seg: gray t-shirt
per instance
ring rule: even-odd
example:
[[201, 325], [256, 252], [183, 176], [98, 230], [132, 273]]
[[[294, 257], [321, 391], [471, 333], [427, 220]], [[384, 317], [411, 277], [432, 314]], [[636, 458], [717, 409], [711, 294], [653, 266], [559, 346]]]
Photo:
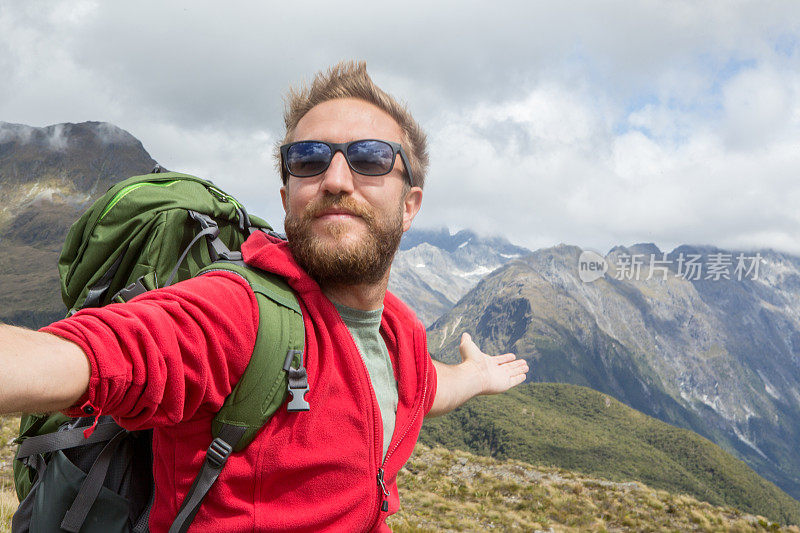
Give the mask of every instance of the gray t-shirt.
[[355, 341], [366, 367], [377, 399], [383, 424], [383, 457], [385, 457], [394, 431], [398, 401], [398, 390], [389, 354], [384, 340], [380, 333], [381, 316], [383, 308], [372, 311], [364, 311], [345, 306], [334, 302], [336, 308]]

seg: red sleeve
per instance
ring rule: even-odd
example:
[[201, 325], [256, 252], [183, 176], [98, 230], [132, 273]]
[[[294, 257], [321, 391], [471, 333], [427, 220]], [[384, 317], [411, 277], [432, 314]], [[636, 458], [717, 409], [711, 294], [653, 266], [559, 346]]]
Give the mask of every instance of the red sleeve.
[[164, 288], [148, 292], [124, 304], [112, 304], [102, 308], [82, 310], [71, 317], [54, 323], [41, 330], [77, 343], [87, 355], [92, 369], [88, 391], [66, 414], [73, 416], [86, 416], [79, 408], [88, 402], [97, 414], [112, 414], [123, 427], [131, 430], [173, 424], [191, 418], [201, 409], [216, 412], [241, 376], [251, 356], [257, 334], [259, 314], [256, 299], [246, 280], [230, 272], [213, 272]]

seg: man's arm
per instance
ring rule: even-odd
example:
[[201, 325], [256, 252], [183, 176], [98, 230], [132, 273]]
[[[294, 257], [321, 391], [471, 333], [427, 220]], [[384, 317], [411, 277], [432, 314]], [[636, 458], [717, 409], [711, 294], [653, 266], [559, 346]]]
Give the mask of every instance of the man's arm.
[[437, 375], [437, 385], [436, 394], [431, 409], [426, 416], [440, 416], [455, 409], [476, 395], [501, 393], [525, 381], [528, 368], [527, 362], [510, 353], [494, 356], [490, 356], [482, 352], [472, 340], [469, 334], [464, 333], [461, 338], [460, 351], [462, 362], [455, 365], [449, 365], [433, 360]]
[[91, 367], [83, 350], [75, 344], [51, 334], [0, 324], [0, 413], [33, 412], [48, 412], [66, 409], [78, 401], [88, 388]]
[[214, 272], [152, 291], [126, 303], [87, 309], [47, 326], [40, 332], [0, 325], [0, 412], [43, 412], [69, 409], [85, 399], [91, 403], [95, 416], [102, 413], [114, 416], [125, 429], [140, 429], [176, 423], [192, 417], [202, 408], [219, 409], [249, 361], [257, 333], [259, 316], [257, 303], [248, 283], [241, 277], [229, 272]]

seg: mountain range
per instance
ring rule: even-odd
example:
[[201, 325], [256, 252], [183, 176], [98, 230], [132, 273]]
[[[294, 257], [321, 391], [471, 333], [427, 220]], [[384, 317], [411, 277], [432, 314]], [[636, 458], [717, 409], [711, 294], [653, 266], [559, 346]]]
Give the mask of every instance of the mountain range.
[[[460, 332], [467, 331], [489, 353], [513, 352], [529, 360], [532, 381], [573, 383], [604, 392], [645, 413], [676, 426], [692, 429], [748, 462], [757, 471], [795, 497], [800, 497], [800, 357], [800, 258], [768, 250], [747, 253], [747, 257], [760, 256], [760, 275], [736, 279], [731, 263], [727, 279], [706, 279], [706, 272], [697, 279], [680, 271], [689, 256], [708, 268], [720, 255], [733, 258], [745, 252], [722, 251], [714, 248], [681, 246], [666, 255], [651, 244], [617, 247], [604, 257], [594, 254], [610, 266], [608, 272], [594, 281], [582, 281], [578, 263], [584, 251], [574, 246], [561, 245], [537, 251], [512, 261], [485, 277], [452, 308], [429, 328], [429, 349], [440, 361], [457, 361]], [[662, 263], [640, 267], [637, 277], [629, 279], [631, 257], [646, 258], [652, 255]]]
[[462, 230], [452, 234], [445, 227], [438, 230], [413, 229], [405, 234], [393, 262], [388, 288], [413, 308], [424, 324], [428, 325], [451, 308], [487, 274], [495, 270], [512, 259], [528, 254], [530, 250], [512, 244], [502, 237], [483, 237], [470, 230]]

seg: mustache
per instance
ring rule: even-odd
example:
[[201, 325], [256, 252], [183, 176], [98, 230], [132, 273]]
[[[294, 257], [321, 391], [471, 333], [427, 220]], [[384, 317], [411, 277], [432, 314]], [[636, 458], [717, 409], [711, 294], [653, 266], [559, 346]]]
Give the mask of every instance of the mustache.
[[306, 208], [303, 218], [309, 220], [319, 217], [325, 211], [332, 208], [342, 209], [362, 218], [369, 223], [374, 221], [375, 217], [371, 209], [349, 196], [338, 195], [340, 196], [326, 196], [313, 200]]

